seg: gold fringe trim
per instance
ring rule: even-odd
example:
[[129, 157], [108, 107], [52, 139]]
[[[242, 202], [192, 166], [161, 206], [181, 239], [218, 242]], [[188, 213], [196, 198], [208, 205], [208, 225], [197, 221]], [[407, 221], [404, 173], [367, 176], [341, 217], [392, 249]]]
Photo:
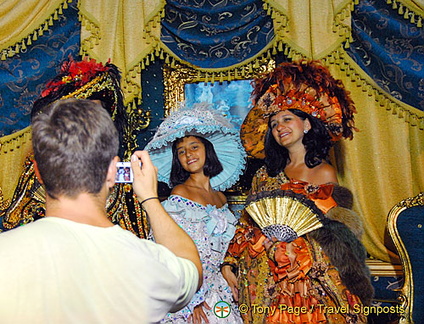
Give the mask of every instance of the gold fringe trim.
[[167, 47], [162, 43], [160, 43], [160, 53], [159, 57], [164, 59], [165, 64], [169, 65], [172, 67], [176, 66], [177, 63], [179, 63], [197, 70], [208, 75], [209, 75], [209, 79], [213, 77], [213, 79], [218, 81], [222, 75], [222, 81], [230, 81], [235, 79], [232, 75], [235, 69], [243, 76], [239, 78], [242, 79], [247, 71], [251, 71], [261, 63], [257, 62], [261, 62], [272, 57], [272, 53], [275, 52], [276, 40], [274, 39], [265, 47], [258, 53], [250, 58], [245, 60], [244, 61], [230, 66], [219, 68], [202, 68], [180, 58], [176, 55]]
[[[387, 4], [391, 5], [392, 9], [397, 11], [398, 14], [411, 23], [416, 25], [419, 29], [423, 27], [422, 23], [424, 14], [420, 8], [414, 7], [406, 2], [399, 0], [386, 0]], [[417, 12], [420, 11], [422, 12]]]
[[36, 40], [44, 34], [44, 32], [48, 31], [51, 26], [53, 26], [55, 21], [59, 20], [59, 16], [63, 15], [63, 10], [69, 9], [68, 3], [72, 3], [74, 0], [64, 0], [45, 21], [38, 27], [27, 36], [15, 43], [15, 44], [1, 50], [0, 55], [0, 60], [4, 61], [5, 60], [12, 57], [17, 54], [26, 52], [27, 46], [31, 46]]
[[[411, 110], [405, 105], [408, 105], [393, 97], [382, 89], [369, 77], [364, 77], [365, 71], [358, 72], [358, 67], [354, 67], [351, 63], [352, 61], [349, 56], [344, 50], [343, 48], [339, 48], [328, 56], [322, 59], [324, 64], [331, 65], [336, 64], [343, 73], [360, 87], [361, 87], [363, 92], [374, 99], [381, 107], [386, 109], [386, 111], [402, 119], [412, 126], [417, 126], [420, 130], [424, 130], [424, 114], [417, 108], [410, 106]], [[412, 108], [416, 109], [417, 113], [412, 109]]]

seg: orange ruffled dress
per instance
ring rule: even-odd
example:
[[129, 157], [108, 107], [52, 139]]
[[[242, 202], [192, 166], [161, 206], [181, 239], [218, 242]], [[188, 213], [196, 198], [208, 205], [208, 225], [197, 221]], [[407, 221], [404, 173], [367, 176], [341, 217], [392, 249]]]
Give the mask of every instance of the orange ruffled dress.
[[[351, 293], [343, 284], [337, 271], [316, 241], [306, 235], [298, 238], [290, 243], [280, 242], [273, 243], [264, 236], [259, 228], [245, 212], [236, 230], [235, 235], [230, 244], [224, 262], [238, 268], [239, 290], [239, 306], [246, 311], [241, 314], [245, 323], [294, 323], [298, 324], [309, 323], [366, 323], [366, 317], [357, 311], [362, 304], [359, 298]], [[255, 175], [252, 185], [252, 193], [278, 189], [291, 190], [303, 194], [315, 202], [318, 207], [325, 213], [337, 204], [331, 196], [333, 185], [314, 186], [304, 182], [289, 180], [283, 172], [275, 177], [269, 177], [264, 166]]]

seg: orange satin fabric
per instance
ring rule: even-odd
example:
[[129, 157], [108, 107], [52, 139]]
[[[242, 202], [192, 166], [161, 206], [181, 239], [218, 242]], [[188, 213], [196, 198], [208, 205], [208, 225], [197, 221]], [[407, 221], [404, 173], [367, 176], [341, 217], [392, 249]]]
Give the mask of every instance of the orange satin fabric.
[[311, 284], [310, 280], [306, 275], [310, 270], [312, 266], [312, 256], [303, 238], [300, 237], [290, 243], [282, 242], [276, 242], [271, 249], [269, 266], [277, 285], [279, 285], [280, 291], [278, 298], [271, 306], [275, 306], [275, 312], [267, 318], [267, 323], [318, 323], [327, 321], [325, 315], [321, 312], [317, 306], [318, 302], [309, 292], [311, 288]]
[[327, 213], [330, 209], [338, 205], [332, 197], [332, 195], [334, 188], [334, 184], [311, 185], [310, 183], [303, 181], [292, 179], [291, 178], [290, 182], [281, 185], [281, 190], [290, 190], [296, 193], [304, 195], [309, 199], [313, 201], [316, 205], [323, 213]]

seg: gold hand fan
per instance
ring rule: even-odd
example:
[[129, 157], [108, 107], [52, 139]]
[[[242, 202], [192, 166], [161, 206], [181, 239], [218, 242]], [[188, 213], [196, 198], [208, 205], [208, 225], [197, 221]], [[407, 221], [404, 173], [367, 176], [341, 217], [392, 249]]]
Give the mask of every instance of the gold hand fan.
[[295, 193], [289, 190], [274, 190], [272, 191], [265, 191], [249, 197], [247, 203], [246, 210], [252, 218], [261, 228], [263, 233], [270, 239], [274, 237], [279, 241], [286, 242], [290, 242], [303, 235], [323, 226], [322, 222], [325, 218], [322, 212], [318, 209], [314, 203], [303, 195]]

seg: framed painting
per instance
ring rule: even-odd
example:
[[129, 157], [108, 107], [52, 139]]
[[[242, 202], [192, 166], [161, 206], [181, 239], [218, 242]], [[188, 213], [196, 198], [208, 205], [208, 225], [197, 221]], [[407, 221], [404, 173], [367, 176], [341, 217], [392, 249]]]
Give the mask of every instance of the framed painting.
[[164, 90], [165, 116], [177, 108], [184, 102], [189, 106], [195, 103], [206, 102], [210, 103], [214, 109], [218, 110], [233, 123], [235, 127], [239, 128], [244, 119], [251, 107], [252, 80], [259, 75], [272, 70], [275, 66], [275, 61], [269, 60], [256, 68], [243, 70], [237, 73], [236, 70], [225, 73], [225, 82], [221, 72], [212, 74], [207, 72], [176, 64], [172, 67], [168, 65], [164, 65]]
[[[179, 108], [183, 102], [189, 106], [195, 103], [206, 102], [212, 104], [212, 107], [220, 112], [239, 130], [241, 125], [252, 106], [251, 97], [253, 79], [263, 73], [271, 71], [275, 66], [275, 61], [268, 59], [254, 68], [250, 67], [238, 68], [235, 70], [226, 72], [224, 77], [221, 71], [213, 74], [174, 63], [173, 66], [168, 65], [164, 65], [164, 90], [165, 116], [169, 115], [169, 113]], [[235, 185], [226, 192], [236, 197], [247, 192], [250, 186], [253, 175], [262, 162], [252, 158], [248, 158], [246, 171], [236, 185]]]

